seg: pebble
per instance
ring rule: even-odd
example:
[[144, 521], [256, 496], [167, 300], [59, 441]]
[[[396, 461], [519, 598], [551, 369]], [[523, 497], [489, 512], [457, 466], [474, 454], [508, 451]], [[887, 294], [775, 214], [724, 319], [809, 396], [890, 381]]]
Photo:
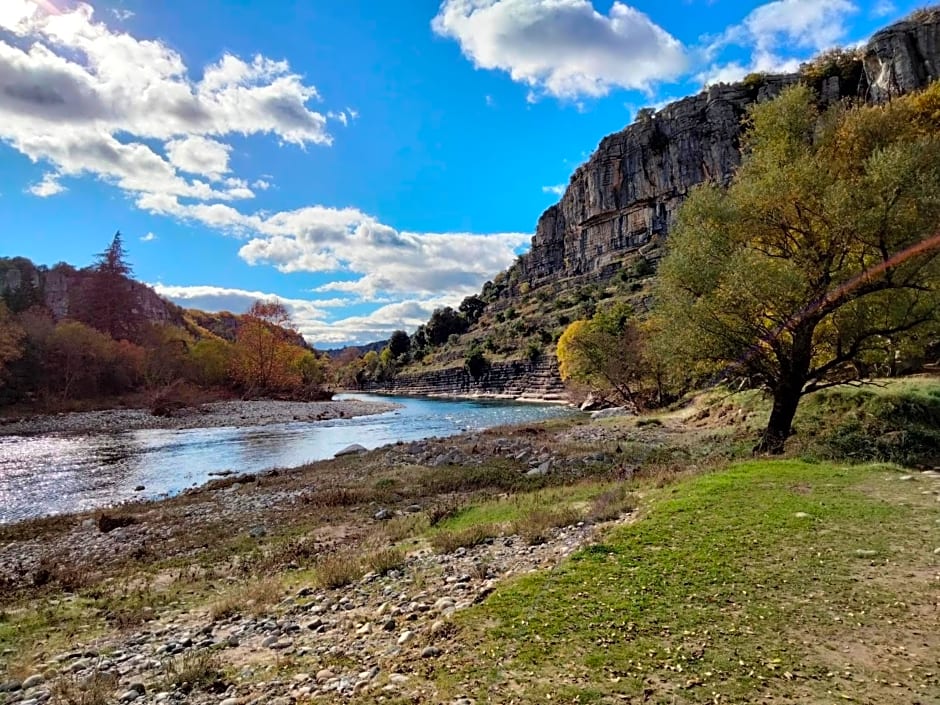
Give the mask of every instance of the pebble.
[[22, 689], [27, 690], [42, 684], [45, 680], [44, 676], [40, 674], [33, 674], [25, 679], [22, 683]]
[[414, 632], [410, 630], [405, 630], [399, 637], [397, 642], [399, 645], [403, 645], [407, 643], [412, 640], [414, 636]]
[[804, 519], [809, 519], [813, 517], [809, 514], [805, 512], [797, 512], [793, 515], [795, 518]]
[[441, 649], [435, 646], [427, 646], [422, 650], [421, 655], [422, 658], [431, 658], [439, 656], [442, 652]]

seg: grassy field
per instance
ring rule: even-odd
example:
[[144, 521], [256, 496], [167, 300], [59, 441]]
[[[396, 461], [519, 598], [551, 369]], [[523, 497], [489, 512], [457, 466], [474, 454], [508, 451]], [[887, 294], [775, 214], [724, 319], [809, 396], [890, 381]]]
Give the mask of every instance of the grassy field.
[[744, 463], [649, 493], [643, 518], [582, 551], [552, 572], [526, 577], [501, 590], [484, 605], [462, 615], [454, 659], [434, 675], [449, 695], [467, 692], [485, 702], [654, 702], [658, 703], [801, 702], [940, 703], [940, 554], [939, 480], [909, 477], [893, 466], [842, 466], [781, 461]]

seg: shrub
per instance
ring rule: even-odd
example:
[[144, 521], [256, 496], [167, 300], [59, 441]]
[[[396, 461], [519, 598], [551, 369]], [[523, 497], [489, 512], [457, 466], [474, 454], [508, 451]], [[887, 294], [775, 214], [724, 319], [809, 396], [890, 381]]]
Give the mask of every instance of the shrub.
[[168, 661], [164, 669], [166, 684], [173, 689], [177, 689], [187, 692], [194, 690], [208, 690], [215, 691], [224, 690], [225, 686], [223, 679], [221, 659], [217, 652], [202, 649], [185, 654]]

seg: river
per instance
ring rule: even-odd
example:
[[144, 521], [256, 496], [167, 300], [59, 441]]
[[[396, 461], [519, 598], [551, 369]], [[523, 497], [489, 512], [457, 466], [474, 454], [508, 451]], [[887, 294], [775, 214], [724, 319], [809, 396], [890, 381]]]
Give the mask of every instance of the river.
[[309, 462], [328, 458], [354, 442], [370, 449], [391, 443], [446, 436], [508, 424], [535, 422], [574, 413], [560, 406], [503, 402], [354, 395], [336, 397], [397, 402], [403, 407], [389, 413], [323, 422], [176, 430], [142, 430], [104, 434], [52, 434], [0, 437], [0, 524], [41, 516], [101, 508], [134, 499], [152, 499], [169, 496], [202, 484], [221, 473], [254, 473], [273, 468], [295, 467]]

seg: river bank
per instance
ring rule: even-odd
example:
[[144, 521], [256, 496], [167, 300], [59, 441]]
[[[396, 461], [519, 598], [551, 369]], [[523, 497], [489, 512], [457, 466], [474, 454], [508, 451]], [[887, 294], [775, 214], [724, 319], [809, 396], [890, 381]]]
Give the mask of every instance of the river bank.
[[291, 422], [315, 422], [385, 413], [401, 407], [397, 403], [372, 400], [367, 401], [350, 399], [321, 402], [301, 402], [266, 400], [230, 401], [213, 402], [179, 410], [171, 416], [155, 416], [147, 409], [119, 409], [73, 412], [0, 419], [0, 436], [43, 434], [48, 433], [114, 433], [150, 429], [176, 430], [206, 428], [263, 426]]
[[0, 705], [133, 702], [139, 705], [293, 705], [312, 702], [481, 704], [590, 701], [603, 702], [828, 702], [827, 693], [848, 693], [865, 702], [932, 702], [940, 692], [935, 578], [940, 552], [940, 473], [903, 470], [895, 466], [762, 461], [740, 464], [767, 409], [730, 408], [724, 399], [718, 405], [650, 418], [593, 419], [581, 416], [398, 444], [300, 467], [220, 480], [166, 500], [0, 526]]

